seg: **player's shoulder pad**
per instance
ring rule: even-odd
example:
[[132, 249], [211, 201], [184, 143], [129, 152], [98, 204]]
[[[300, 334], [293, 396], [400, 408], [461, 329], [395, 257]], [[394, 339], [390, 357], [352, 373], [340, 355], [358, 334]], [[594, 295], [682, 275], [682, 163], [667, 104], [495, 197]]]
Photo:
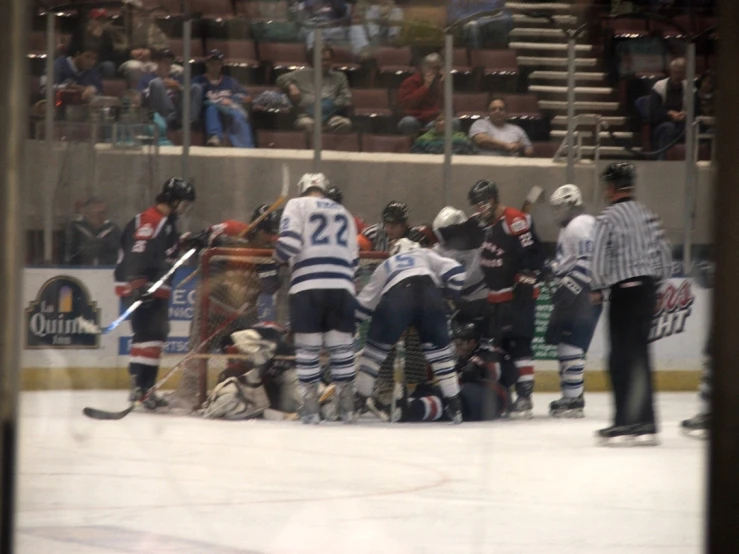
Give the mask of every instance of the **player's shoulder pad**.
[[165, 216], [154, 207], [152, 207], [137, 216], [135, 220], [134, 237], [135, 240], [149, 240], [155, 238], [159, 233], [167, 220], [167, 217]]
[[503, 215], [503, 220], [505, 228], [510, 235], [517, 236], [529, 231], [531, 227], [531, 221], [530, 216], [520, 211], [510, 207], [507, 207]]

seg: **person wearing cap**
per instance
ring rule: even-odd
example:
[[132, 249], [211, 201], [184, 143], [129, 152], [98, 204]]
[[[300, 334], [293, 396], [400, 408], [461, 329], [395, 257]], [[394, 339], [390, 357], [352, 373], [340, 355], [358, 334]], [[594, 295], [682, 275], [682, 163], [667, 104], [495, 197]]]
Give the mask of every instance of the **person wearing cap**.
[[[353, 102], [346, 75], [331, 68], [334, 57], [334, 50], [329, 46], [323, 46], [322, 53], [323, 86], [320, 99], [323, 128], [327, 131], [337, 133], [350, 132], [352, 128], [352, 121], [344, 114]], [[314, 67], [306, 67], [278, 76], [276, 83], [288, 96], [295, 109], [297, 115], [295, 123], [295, 128], [309, 132], [313, 132], [314, 124], [315, 104], [317, 100], [317, 96], [314, 84]], [[309, 53], [309, 61], [313, 61], [313, 54], [312, 49]]]
[[117, 48], [117, 35], [115, 27], [108, 23], [109, 14], [106, 9], [96, 8], [82, 14], [80, 21], [72, 33], [67, 52], [75, 52], [81, 50], [94, 50], [98, 55], [97, 62], [98, 68], [104, 79], [111, 79], [115, 77], [117, 65], [125, 58], [125, 53]]
[[224, 56], [220, 50], [212, 49], [208, 54], [206, 61], [206, 73], [195, 78], [194, 82], [202, 87], [203, 95], [203, 114], [207, 137], [207, 146], [221, 146], [224, 142], [224, 133], [228, 135], [231, 145], [238, 148], [255, 148], [252, 130], [245, 107], [251, 100], [246, 91], [236, 79], [222, 73]]
[[[139, 82], [137, 88], [141, 95], [143, 104], [160, 117], [164, 119], [169, 130], [175, 130], [181, 127], [183, 92], [183, 82], [181, 76], [172, 76], [172, 65], [176, 55], [169, 49], [154, 53], [154, 58], [156, 62], [156, 72], [144, 75]], [[203, 91], [201, 85], [197, 83], [191, 83], [190, 124], [196, 124], [200, 116], [203, 99]]]
[[591, 301], [595, 304], [603, 302], [605, 291], [610, 291], [610, 307], [608, 314], [610, 345], [608, 365], [615, 401], [614, 424], [595, 433], [599, 443], [605, 445], [621, 442], [657, 445], [657, 431], [653, 397], [652, 364], [649, 349], [649, 337], [660, 282], [670, 278], [672, 273], [671, 249], [657, 216], [634, 198], [635, 168], [631, 163], [617, 162], [609, 165], [603, 174], [605, 185], [605, 195], [610, 204], [596, 219], [593, 231], [593, 250], [591, 266]]

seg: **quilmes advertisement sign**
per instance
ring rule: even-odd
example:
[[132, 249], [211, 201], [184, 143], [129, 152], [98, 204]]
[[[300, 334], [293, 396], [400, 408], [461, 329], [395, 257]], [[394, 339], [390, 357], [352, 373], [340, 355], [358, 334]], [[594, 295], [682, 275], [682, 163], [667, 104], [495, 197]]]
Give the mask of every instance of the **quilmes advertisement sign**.
[[30, 302], [26, 310], [26, 331], [25, 348], [30, 349], [94, 349], [99, 348], [99, 335], [88, 332], [79, 327], [79, 317], [100, 325], [100, 310], [92, 299], [88, 289], [78, 278], [62, 275], [46, 280], [39, 289], [34, 300]]

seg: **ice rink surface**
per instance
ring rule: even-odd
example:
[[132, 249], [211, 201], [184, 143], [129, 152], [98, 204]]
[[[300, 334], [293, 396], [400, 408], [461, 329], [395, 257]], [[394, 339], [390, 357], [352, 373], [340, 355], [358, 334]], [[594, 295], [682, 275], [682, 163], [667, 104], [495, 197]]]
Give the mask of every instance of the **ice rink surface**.
[[551, 394], [534, 394], [536, 419], [526, 422], [467, 423], [458, 427], [443, 423], [391, 425], [367, 421], [356, 425], [324, 424], [313, 428], [286, 422], [228, 422], [135, 413], [120, 421], [93, 421], [80, 414], [84, 405], [117, 410], [126, 406], [125, 392], [41, 392], [22, 395], [17, 546], [20, 554], [91, 554], [114, 553], [182, 554], [360, 554], [481, 553], [508, 554], [696, 554], [702, 551], [706, 443], [679, 435], [678, 421], [694, 414], [695, 394], [659, 394], [662, 446], [655, 448], [595, 448], [592, 431], [609, 424], [610, 396], [589, 394], [584, 420], [550, 420], [544, 416]]

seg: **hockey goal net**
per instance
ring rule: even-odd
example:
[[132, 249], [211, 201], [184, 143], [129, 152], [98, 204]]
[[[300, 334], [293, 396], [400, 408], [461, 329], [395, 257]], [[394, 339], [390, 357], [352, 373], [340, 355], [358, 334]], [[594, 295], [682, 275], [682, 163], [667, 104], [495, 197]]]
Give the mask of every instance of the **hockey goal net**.
[[[194, 314], [190, 332], [188, 360], [184, 361], [180, 383], [172, 399], [175, 406], [190, 411], [200, 406], [221, 373], [236, 364], [248, 361], [246, 356], [239, 354], [228, 348], [229, 338], [233, 332], [245, 329], [260, 321], [273, 321], [287, 326], [289, 322], [288, 298], [289, 274], [286, 268], [280, 269], [280, 287], [275, 291], [265, 291], [265, 282], [272, 278], [272, 250], [240, 248], [212, 248], [202, 252], [200, 257]], [[405, 352], [400, 361], [408, 384], [412, 386], [427, 379], [426, 365], [416, 333], [411, 330], [405, 337]], [[374, 270], [388, 255], [380, 252], [361, 253], [356, 280], [358, 293], [368, 281]], [[396, 352], [395, 348], [382, 366], [374, 394], [385, 401], [393, 389]], [[358, 348], [363, 347], [369, 320], [357, 330]]]

